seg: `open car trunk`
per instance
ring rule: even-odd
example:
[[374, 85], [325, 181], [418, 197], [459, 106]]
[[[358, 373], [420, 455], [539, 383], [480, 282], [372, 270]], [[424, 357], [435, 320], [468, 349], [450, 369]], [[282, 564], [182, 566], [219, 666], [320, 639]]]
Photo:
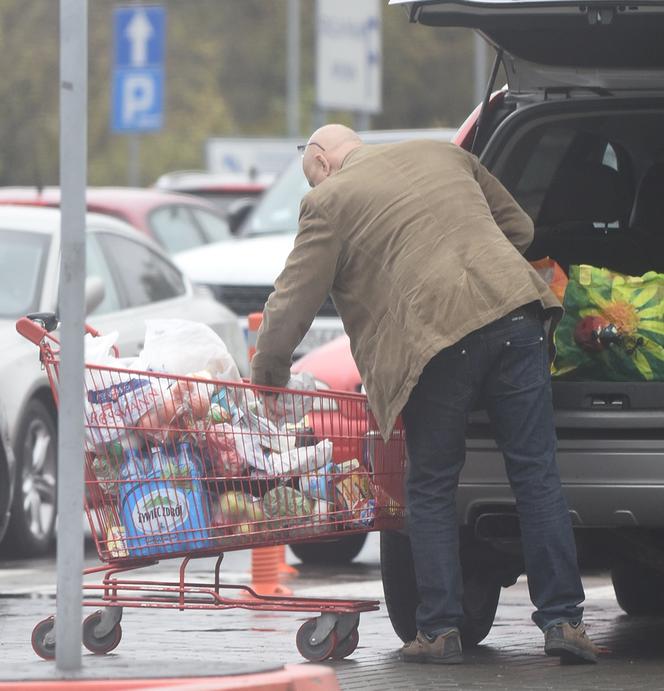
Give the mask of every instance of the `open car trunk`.
[[[664, 99], [629, 100], [597, 98], [582, 104], [571, 99], [561, 103], [541, 103], [513, 115], [497, 130], [485, 152], [485, 161], [535, 221], [535, 238], [525, 257], [531, 261], [551, 256], [569, 276], [571, 266], [586, 264], [637, 278], [648, 272], [664, 273], [664, 127]], [[604, 375], [590, 377], [587, 370], [566, 372], [552, 379], [557, 426], [567, 435], [609, 434], [643, 436], [645, 430], [664, 438], [664, 361], [650, 380], [635, 370], [634, 379], [607, 370]], [[664, 300], [647, 302], [645, 297], [635, 297], [636, 311], [648, 307], [646, 318], [664, 331]], [[634, 335], [660, 343], [663, 335], [640, 331]], [[475, 422], [487, 421], [483, 413], [474, 414]]]

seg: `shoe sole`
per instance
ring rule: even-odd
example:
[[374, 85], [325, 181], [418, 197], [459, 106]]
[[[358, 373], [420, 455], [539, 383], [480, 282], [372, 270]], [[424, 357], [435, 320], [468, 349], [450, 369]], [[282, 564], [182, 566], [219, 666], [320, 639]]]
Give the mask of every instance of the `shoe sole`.
[[409, 663], [436, 664], [442, 665], [451, 664], [461, 664], [463, 661], [463, 656], [460, 654], [456, 654], [445, 657], [425, 655], [413, 656], [401, 656], [401, 661]]
[[577, 647], [565, 645], [564, 643], [559, 643], [554, 646], [545, 649], [545, 654], [549, 656], [559, 657], [562, 664], [596, 664], [598, 660], [595, 654], [581, 650]]

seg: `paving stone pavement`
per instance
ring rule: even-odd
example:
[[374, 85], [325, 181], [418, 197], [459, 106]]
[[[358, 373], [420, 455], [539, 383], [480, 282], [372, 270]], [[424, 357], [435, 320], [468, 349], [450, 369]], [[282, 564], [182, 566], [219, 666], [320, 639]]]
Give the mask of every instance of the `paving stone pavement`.
[[[587, 593], [586, 620], [591, 637], [607, 649], [598, 666], [561, 666], [557, 660], [543, 656], [543, 636], [529, 619], [531, 610], [525, 580], [503, 591], [494, 629], [479, 647], [465, 652], [465, 665], [447, 667], [401, 663], [398, 658], [400, 642], [392, 631], [385, 609], [361, 615], [360, 646], [348, 660], [327, 663], [335, 669], [342, 689], [367, 691], [445, 689], [543, 690], [548, 689], [587, 690], [664, 689], [664, 619], [625, 617], [613, 598], [610, 581], [604, 574], [584, 577]], [[83, 677], [211, 675], [246, 669], [253, 665], [274, 665], [303, 662], [295, 647], [295, 631], [306, 617], [289, 613], [264, 613], [239, 610], [185, 612], [138, 609], [124, 611], [122, 643], [108, 656], [84, 655]], [[52, 575], [53, 566], [5, 565], [0, 570], [0, 679], [53, 678], [54, 664], [37, 659], [29, 646], [33, 624], [56, 611], [52, 591], [46, 584]], [[370, 559], [343, 569], [325, 570], [302, 567], [300, 576], [288, 583], [297, 595], [371, 597], [380, 595], [378, 565], [372, 552]], [[231, 581], [246, 582], [245, 562], [229, 574]], [[210, 566], [202, 560], [192, 567], [192, 579], [204, 576]], [[173, 564], [160, 567], [163, 575]]]

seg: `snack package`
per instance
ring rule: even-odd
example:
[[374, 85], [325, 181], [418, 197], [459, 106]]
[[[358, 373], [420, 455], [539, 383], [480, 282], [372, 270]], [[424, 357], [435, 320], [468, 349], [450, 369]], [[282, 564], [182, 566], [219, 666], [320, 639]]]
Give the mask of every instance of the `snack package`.
[[126, 546], [126, 532], [125, 527], [113, 525], [109, 527], [107, 534], [107, 541], [106, 545], [111, 557], [115, 559], [126, 558], [130, 556]]
[[641, 276], [629, 276], [586, 265], [570, 266], [570, 279], [564, 299], [565, 314], [554, 334], [557, 353], [552, 372], [554, 376], [567, 376], [581, 380], [618, 381], [664, 381], [664, 274], [649, 272]]
[[372, 498], [363, 498], [354, 503], [351, 509], [351, 525], [359, 527], [372, 527], [376, 514], [376, 500]]
[[357, 458], [335, 465], [335, 473], [344, 477], [335, 483], [336, 504], [342, 510], [352, 510], [355, 505], [359, 502], [371, 498], [371, 493], [367, 473], [361, 467]]

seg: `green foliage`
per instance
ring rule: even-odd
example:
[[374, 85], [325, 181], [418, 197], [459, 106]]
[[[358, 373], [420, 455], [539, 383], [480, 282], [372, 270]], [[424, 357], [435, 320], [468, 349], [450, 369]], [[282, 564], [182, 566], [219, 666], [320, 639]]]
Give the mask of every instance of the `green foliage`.
[[[203, 167], [204, 141], [210, 136], [282, 136], [286, 134], [286, 0], [164, 0], [168, 12], [165, 105], [165, 125], [162, 132], [140, 136], [142, 182], [147, 185], [167, 170]], [[59, 3], [52, 1], [1, 0], [0, 7], [0, 60], [5, 67], [0, 85], [0, 102], [4, 103], [0, 120], [0, 185], [58, 184], [58, 161]], [[464, 30], [438, 30], [410, 24], [402, 11], [385, 5], [383, 10], [384, 110], [372, 118], [372, 127], [399, 128], [459, 125], [472, 106], [472, 33]], [[90, 184], [124, 184], [127, 179], [128, 136], [110, 133], [110, 89], [112, 65], [112, 15], [114, 4], [106, 0], [89, 0], [88, 175]], [[303, 1], [302, 8], [301, 132], [304, 137], [314, 126], [315, 78], [315, 2]], [[352, 113], [333, 113], [330, 117], [352, 124]]]

